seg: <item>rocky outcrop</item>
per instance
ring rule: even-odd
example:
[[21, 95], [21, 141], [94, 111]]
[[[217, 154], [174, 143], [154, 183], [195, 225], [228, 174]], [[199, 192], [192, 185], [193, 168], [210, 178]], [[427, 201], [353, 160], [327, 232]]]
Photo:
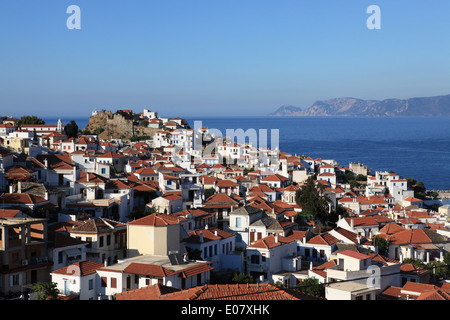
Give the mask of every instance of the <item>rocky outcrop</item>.
[[90, 117], [88, 125], [83, 129], [93, 134], [97, 134], [99, 138], [103, 140], [114, 139], [119, 139], [128, 140], [134, 136], [153, 136], [158, 129], [150, 128], [140, 124], [140, 121], [129, 119], [122, 114], [118, 113], [113, 113], [107, 110], [103, 110], [94, 114]]

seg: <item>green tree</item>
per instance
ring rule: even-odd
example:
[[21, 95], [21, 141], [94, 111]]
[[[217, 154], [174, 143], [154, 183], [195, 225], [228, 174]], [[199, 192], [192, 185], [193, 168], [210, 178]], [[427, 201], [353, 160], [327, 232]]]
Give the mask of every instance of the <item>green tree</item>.
[[36, 116], [22, 116], [17, 122], [16, 120], [16, 125], [19, 127], [26, 124], [45, 124], [45, 121], [40, 118]]
[[37, 142], [38, 141], [38, 137], [35, 127], [33, 130], [33, 141]]
[[248, 283], [257, 283], [251, 275], [247, 275], [243, 273], [241, 273], [235, 272], [231, 281], [233, 283], [245, 284]]
[[381, 254], [385, 254], [388, 252], [389, 246], [389, 241], [379, 236], [375, 236], [372, 238], [372, 242], [375, 247], [378, 247], [378, 252]]
[[324, 222], [326, 221], [328, 212], [328, 204], [324, 196], [320, 195], [323, 190], [323, 186], [316, 187], [315, 182], [312, 176], [307, 179], [307, 180], [305, 185], [301, 188], [296, 191], [296, 203], [302, 207], [302, 216], [310, 220]]
[[57, 298], [60, 293], [59, 289], [56, 288], [57, 284], [54, 282], [50, 282], [46, 283], [38, 283], [33, 285], [32, 290], [33, 293], [37, 293], [37, 300], [57, 300]]
[[94, 129], [93, 134], [95, 135], [99, 135], [106, 130], [102, 127], [98, 127]]
[[202, 252], [202, 251], [198, 249], [194, 249], [187, 247], [186, 246], [187, 255], [188, 253], [188, 258], [194, 260], [203, 260], [201, 256]]
[[323, 284], [319, 284], [318, 279], [317, 279], [313, 277], [311, 278], [307, 278], [297, 284], [296, 289], [301, 292], [307, 294], [312, 295], [318, 297], [325, 297], [325, 287]]
[[445, 264], [447, 267], [447, 274], [450, 275], [450, 252], [446, 252], [443, 258], [444, 265]]
[[74, 138], [78, 137], [78, 133], [79, 129], [78, 126], [74, 120], [72, 120], [65, 126], [65, 130], [64, 128], [66, 135], [70, 138]]
[[448, 273], [448, 268], [445, 263], [446, 262], [437, 261], [435, 262], [433, 262], [427, 265], [427, 268], [430, 269], [430, 270], [435, 278], [435, 280], [440, 280], [445, 279]]
[[403, 264], [405, 264], [409, 263], [414, 265], [415, 266], [423, 268], [425, 267], [425, 265], [422, 260], [413, 258], [406, 258], [403, 260]]
[[215, 194], [215, 192], [216, 192], [214, 188], [206, 188], [204, 191], [205, 199], [207, 199], [211, 196]]
[[328, 219], [329, 222], [336, 223], [339, 219], [340, 215], [343, 219], [344, 218], [349, 216], [349, 212], [341, 205], [338, 205], [336, 209], [331, 212]]

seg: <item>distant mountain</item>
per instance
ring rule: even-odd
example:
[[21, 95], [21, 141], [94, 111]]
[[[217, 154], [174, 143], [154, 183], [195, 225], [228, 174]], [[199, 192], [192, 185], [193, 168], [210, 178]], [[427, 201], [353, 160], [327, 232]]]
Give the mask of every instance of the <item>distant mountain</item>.
[[330, 100], [316, 101], [313, 105], [306, 109], [304, 109], [289, 105], [283, 105], [274, 112], [269, 114], [269, 116], [356, 116], [379, 117], [412, 116], [450, 116], [450, 95], [427, 97], [422, 97], [406, 99], [365, 100], [348, 97], [331, 99]]

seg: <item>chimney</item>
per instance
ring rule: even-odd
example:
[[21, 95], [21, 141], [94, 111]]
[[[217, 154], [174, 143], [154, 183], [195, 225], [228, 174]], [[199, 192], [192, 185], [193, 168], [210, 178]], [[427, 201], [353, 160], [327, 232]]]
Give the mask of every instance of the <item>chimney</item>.
[[9, 186], [9, 193], [12, 193], [10, 194], [14, 193], [14, 186], [15, 185], [11, 184]]
[[200, 235], [200, 242], [203, 243], [204, 242], [203, 233], [201, 230]]
[[354, 228], [354, 220], [355, 219], [351, 218], [351, 222], [350, 225], [353, 230]]
[[22, 182], [20, 179], [17, 184], [17, 193], [20, 193], [18, 194], [22, 193]]
[[218, 236], [218, 231], [216, 229], [214, 232], [215, 236]]
[[278, 234], [275, 234], [275, 243], [278, 244], [279, 243]]

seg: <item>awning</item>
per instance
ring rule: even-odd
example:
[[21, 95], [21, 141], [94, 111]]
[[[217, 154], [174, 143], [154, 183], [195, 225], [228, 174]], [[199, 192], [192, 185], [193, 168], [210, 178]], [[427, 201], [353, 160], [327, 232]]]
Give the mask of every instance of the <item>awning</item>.
[[65, 250], [65, 254], [66, 253], [68, 257], [73, 257], [81, 255], [81, 250], [79, 249], [67, 249], [69, 250]]
[[421, 250], [437, 250], [440, 248], [433, 244], [420, 244], [418, 245], [414, 245], [415, 248]]

